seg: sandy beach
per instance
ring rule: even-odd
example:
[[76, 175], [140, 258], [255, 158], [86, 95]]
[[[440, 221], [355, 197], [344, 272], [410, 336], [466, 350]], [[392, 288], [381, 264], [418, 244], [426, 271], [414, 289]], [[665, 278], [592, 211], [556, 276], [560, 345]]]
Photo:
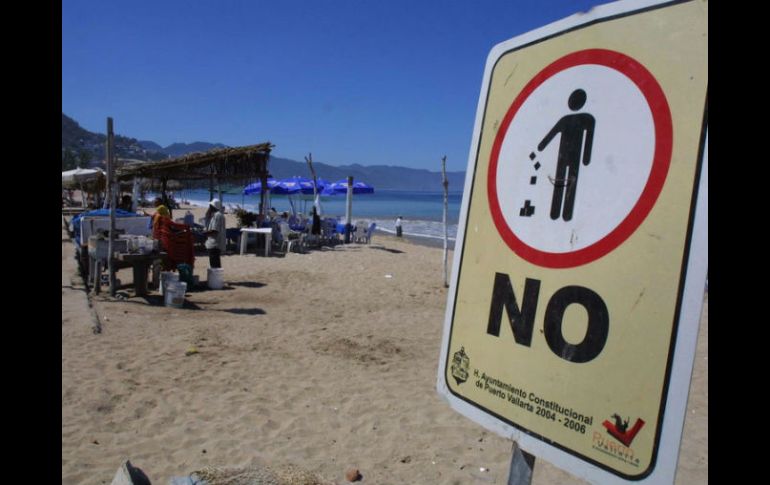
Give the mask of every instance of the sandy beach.
[[[243, 256], [234, 252], [222, 257], [225, 285], [223, 290], [187, 292], [185, 309], [165, 307], [156, 291], [145, 297], [134, 297], [128, 268], [117, 273], [127, 300], [111, 299], [105, 293], [90, 298], [103, 332], [92, 333], [93, 318], [82, 282], [77, 275], [73, 243], [62, 236], [62, 484], [109, 484], [120, 465], [129, 459], [157, 485], [207, 466], [297, 465], [333, 483], [345, 484], [345, 470], [358, 468], [366, 484], [505, 484], [512, 444], [453, 411], [437, 394], [435, 386], [447, 294], [442, 277], [442, 250], [376, 233], [370, 245], [353, 244], [270, 257], [256, 256], [254, 246]], [[708, 299], [706, 294], [676, 480], [677, 484], [700, 484], [708, 482]], [[536, 484], [579, 484], [586, 483], [538, 459], [532, 482]], [[193, 272], [205, 282], [209, 258], [199, 252]], [[235, 217], [227, 215], [227, 227], [235, 227]], [[197, 221], [204, 209], [194, 208]], [[182, 217], [184, 210], [175, 210], [174, 217]]]

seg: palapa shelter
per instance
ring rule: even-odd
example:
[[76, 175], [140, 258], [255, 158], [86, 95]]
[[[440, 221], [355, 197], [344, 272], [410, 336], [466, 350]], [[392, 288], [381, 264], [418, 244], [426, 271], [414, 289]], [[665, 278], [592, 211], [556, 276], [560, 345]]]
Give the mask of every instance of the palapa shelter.
[[[274, 145], [267, 143], [231, 148], [216, 149], [200, 153], [195, 153], [160, 161], [127, 163], [116, 169], [116, 176], [119, 181], [125, 181], [141, 178], [160, 181], [161, 191], [165, 195], [169, 181], [174, 180], [189, 188], [200, 188], [208, 185], [212, 191], [221, 183], [245, 184], [259, 180], [265, 187], [267, 183], [269, 155]], [[261, 205], [261, 211], [264, 211], [264, 199]]]
[[100, 188], [104, 188], [106, 177], [103, 171], [99, 169], [78, 168], [62, 172], [62, 189], [79, 189], [88, 188], [92, 190], [97, 190]]
[[102, 170], [98, 169], [78, 168], [62, 172], [62, 189], [73, 190], [78, 188], [81, 192], [82, 206], [86, 208], [86, 193], [96, 194], [105, 189], [106, 185], [106, 175]]

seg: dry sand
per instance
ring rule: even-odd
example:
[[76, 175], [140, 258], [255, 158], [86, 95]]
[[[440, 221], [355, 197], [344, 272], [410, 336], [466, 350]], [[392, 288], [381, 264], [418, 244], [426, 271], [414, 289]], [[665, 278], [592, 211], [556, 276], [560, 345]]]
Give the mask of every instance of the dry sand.
[[[72, 242], [62, 242], [62, 484], [109, 484], [121, 463], [128, 459], [158, 485], [206, 466], [297, 465], [336, 483], [345, 483], [345, 470], [358, 467], [366, 484], [506, 484], [512, 444], [455, 412], [436, 394], [435, 383], [447, 291], [442, 282], [442, 250], [376, 234], [371, 245], [352, 245], [278, 257], [232, 254], [222, 257], [226, 286], [224, 290], [189, 292], [185, 309], [165, 308], [156, 293], [137, 299], [128, 285], [120, 289], [132, 297], [122, 302], [100, 295], [92, 300], [104, 331], [92, 334], [92, 317], [76, 271]], [[707, 299], [706, 295], [676, 483], [707, 484], [708, 464]], [[538, 459], [533, 484], [577, 484], [586, 483]], [[196, 258], [195, 273], [205, 282], [208, 258], [203, 253]], [[124, 285], [132, 280], [130, 269], [117, 273]], [[228, 227], [234, 227], [234, 219], [228, 214]], [[186, 355], [193, 346], [199, 352]]]

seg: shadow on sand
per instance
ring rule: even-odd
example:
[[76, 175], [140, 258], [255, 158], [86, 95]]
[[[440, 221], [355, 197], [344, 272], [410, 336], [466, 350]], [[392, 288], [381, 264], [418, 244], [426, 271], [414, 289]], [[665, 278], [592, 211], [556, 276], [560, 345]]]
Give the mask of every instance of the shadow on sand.
[[260, 308], [231, 308], [233, 309], [228, 309], [218, 310], [225, 312], [240, 315], [263, 315], [267, 313]]
[[260, 288], [266, 286], [266, 284], [264, 283], [247, 281], [245, 282], [233, 282], [227, 283], [231, 286], [238, 286], [248, 288]]
[[372, 248], [370, 249], [375, 249], [395, 254], [401, 254], [405, 252], [400, 250], [395, 249], [387, 248], [383, 246], [376, 246], [372, 245], [368, 247]]

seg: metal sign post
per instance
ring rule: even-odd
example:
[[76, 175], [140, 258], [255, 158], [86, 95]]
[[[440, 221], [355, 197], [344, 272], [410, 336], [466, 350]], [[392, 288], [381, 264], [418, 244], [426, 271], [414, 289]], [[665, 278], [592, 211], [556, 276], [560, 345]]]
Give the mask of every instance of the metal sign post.
[[507, 484], [508, 485], [530, 485], [534, 468], [535, 457], [521, 449], [516, 442], [513, 442], [512, 451], [512, 456]]

